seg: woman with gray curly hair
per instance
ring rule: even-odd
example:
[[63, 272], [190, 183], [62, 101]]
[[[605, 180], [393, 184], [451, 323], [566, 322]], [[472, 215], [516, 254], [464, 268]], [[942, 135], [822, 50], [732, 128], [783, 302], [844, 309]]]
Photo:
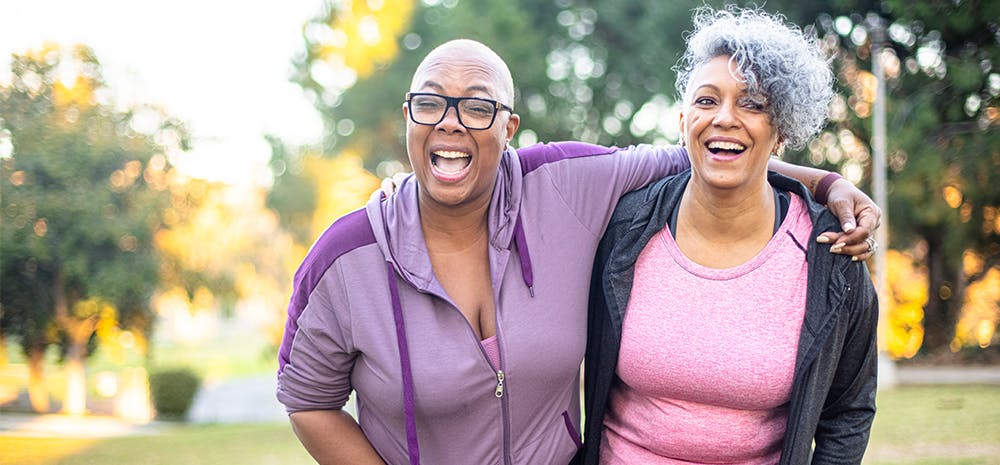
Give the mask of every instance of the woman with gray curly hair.
[[586, 369], [586, 422], [584, 463], [627, 464], [748, 464], [861, 463], [875, 410], [877, 300], [865, 263], [828, 253], [829, 246], [814, 241], [820, 233], [838, 229], [837, 220], [817, 203], [802, 184], [767, 170], [767, 160], [785, 146], [800, 148], [824, 126], [833, 77], [814, 40], [778, 17], [756, 9], [697, 10], [686, 53], [678, 65], [677, 89], [682, 97], [681, 134], [692, 164], [691, 171], [664, 179], [621, 198], [598, 251], [592, 278]]

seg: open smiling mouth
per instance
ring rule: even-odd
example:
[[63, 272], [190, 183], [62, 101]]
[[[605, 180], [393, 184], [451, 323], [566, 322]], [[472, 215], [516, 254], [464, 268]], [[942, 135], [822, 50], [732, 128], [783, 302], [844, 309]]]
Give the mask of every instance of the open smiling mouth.
[[460, 172], [470, 165], [471, 161], [471, 155], [462, 152], [452, 151], [436, 151], [431, 154], [431, 164], [439, 171], [446, 174], [455, 174]]
[[713, 154], [735, 156], [743, 153], [746, 149], [744, 145], [737, 143], [725, 141], [713, 141], [706, 144], [707, 149]]

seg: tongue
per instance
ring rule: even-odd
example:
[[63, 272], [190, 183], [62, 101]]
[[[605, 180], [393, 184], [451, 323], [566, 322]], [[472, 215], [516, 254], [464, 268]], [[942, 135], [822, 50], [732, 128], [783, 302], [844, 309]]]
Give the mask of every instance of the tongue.
[[452, 174], [462, 171], [465, 167], [469, 165], [470, 161], [469, 157], [454, 158], [436, 157], [435, 165], [437, 169], [445, 173]]

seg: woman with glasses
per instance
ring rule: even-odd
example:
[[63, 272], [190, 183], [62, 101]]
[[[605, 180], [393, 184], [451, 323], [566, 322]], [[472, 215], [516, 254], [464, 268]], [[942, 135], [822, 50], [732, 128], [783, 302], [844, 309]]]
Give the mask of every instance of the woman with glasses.
[[[338, 220], [317, 240], [297, 272], [285, 335], [279, 354], [278, 398], [287, 407], [295, 433], [319, 463], [462, 464], [566, 464], [580, 447], [578, 374], [585, 347], [587, 291], [594, 251], [619, 195], [689, 166], [682, 148], [641, 146], [620, 150], [579, 143], [541, 144], [514, 152], [508, 145], [521, 121], [511, 108], [515, 89], [507, 66], [492, 50], [477, 42], [460, 39], [434, 49], [418, 67], [403, 106], [408, 157], [415, 174], [399, 185], [398, 191]], [[847, 253], [864, 252], [865, 227], [849, 237], [832, 236]], [[862, 208], [875, 207], [847, 182], [836, 182], [840, 199], [857, 199]], [[340, 410], [352, 392], [357, 396], [358, 422]], [[805, 169], [805, 178], [819, 180], [824, 172]]]

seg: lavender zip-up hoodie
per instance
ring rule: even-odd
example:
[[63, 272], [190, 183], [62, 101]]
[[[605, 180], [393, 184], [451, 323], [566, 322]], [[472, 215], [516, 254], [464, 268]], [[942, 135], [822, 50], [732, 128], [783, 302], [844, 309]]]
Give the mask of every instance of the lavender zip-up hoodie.
[[584, 355], [589, 284], [595, 250], [620, 195], [690, 166], [683, 148], [636, 146], [621, 150], [573, 142], [535, 145], [504, 152], [488, 214], [490, 266], [496, 312], [500, 366], [492, 366], [471, 327], [434, 276], [420, 224], [416, 180], [412, 176], [400, 185], [397, 193], [338, 219], [315, 243], [296, 274], [284, 339], [280, 348], [277, 396], [289, 412], [341, 409], [353, 389], [357, 397], [358, 420], [369, 441], [388, 464], [410, 463], [405, 423], [402, 374], [389, 278], [396, 280], [410, 367], [420, 461], [425, 464], [567, 464], [579, 447], [579, 369]]

